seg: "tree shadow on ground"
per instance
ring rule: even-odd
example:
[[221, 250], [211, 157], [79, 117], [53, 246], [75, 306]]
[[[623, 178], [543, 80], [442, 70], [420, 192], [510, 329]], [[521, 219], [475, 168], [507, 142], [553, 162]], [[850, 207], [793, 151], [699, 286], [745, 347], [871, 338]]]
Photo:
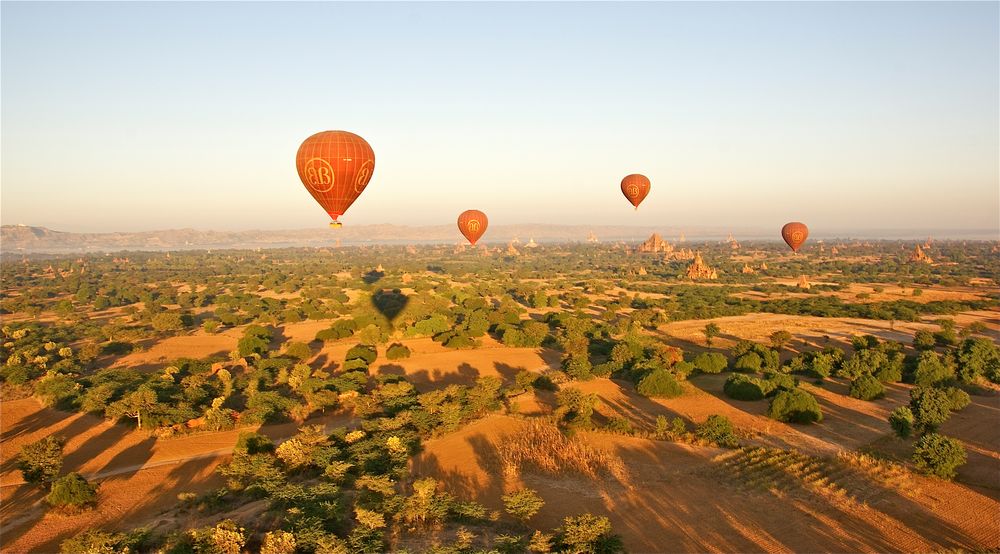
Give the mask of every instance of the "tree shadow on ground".
[[150, 436], [135, 444], [121, 451], [108, 461], [100, 470], [96, 472], [96, 475], [104, 474], [110, 471], [119, 471], [128, 468], [135, 468], [140, 467], [150, 460], [153, 455], [153, 448], [157, 440], [154, 436]]
[[68, 471], [77, 471], [90, 461], [96, 459], [110, 447], [117, 444], [134, 429], [123, 424], [112, 424], [100, 433], [89, 439], [70, 453], [64, 459], [64, 469]]

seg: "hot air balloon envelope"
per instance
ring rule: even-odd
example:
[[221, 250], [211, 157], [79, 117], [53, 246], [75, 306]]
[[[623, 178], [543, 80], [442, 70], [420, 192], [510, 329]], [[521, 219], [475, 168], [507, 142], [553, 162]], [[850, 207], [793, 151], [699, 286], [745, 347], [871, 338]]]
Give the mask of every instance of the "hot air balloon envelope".
[[809, 232], [805, 224], [798, 222], [790, 222], [782, 227], [781, 234], [783, 239], [794, 252], [797, 252], [803, 243], [807, 240]]
[[639, 205], [649, 193], [651, 185], [649, 180], [646, 176], [639, 174], [630, 174], [623, 178], [621, 182], [621, 188], [622, 192], [632, 205], [637, 209]]
[[488, 219], [485, 213], [478, 210], [467, 210], [460, 215], [458, 219], [458, 227], [461, 233], [469, 240], [470, 244], [475, 245], [485, 232], [488, 226]]
[[332, 225], [339, 226], [338, 218], [354, 203], [370, 181], [374, 168], [374, 154], [370, 145], [360, 136], [344, 131], [325, 131], [310, 136], [299, 147], [296, 158], [296, 165], [299, 176], [304, 186], [318, 203], [324, 208], [333, 220]]

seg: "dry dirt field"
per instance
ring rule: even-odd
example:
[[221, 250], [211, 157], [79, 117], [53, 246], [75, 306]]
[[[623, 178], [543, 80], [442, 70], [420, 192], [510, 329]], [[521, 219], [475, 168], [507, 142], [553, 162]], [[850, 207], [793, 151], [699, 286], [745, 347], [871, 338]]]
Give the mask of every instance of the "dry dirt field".
[[[553, 393], [528, 393], [511, 401], [516, 415], [493, 415], [429, 442], [412, 463], [415, 476], [436, 476], [458, 497], [479, 500], [491, 509], [502, 509], [500, 494], [523, 485], [538, 490], [547, 503], [532, 523], [544, 529], [559, 526], [563, 517], [588, 511], [608, 514], [629, 551], [784, 552], [902, 552], [1000, 548], [1000, 414], [1000, 396], [972, 396], [973, 404], [951, 418], [942, 431], [965, 442], [969, 458], [955, 484], [914, 475], [890, 476], [842, 461], [841, 453], [866, 449], [897, 460], [908, 457], [908, 443], [894, 438], [885, 419], [892, 409], [907, 402], [909, 385], [893, 384], [882, 401], [866, 402], [847, 397], [847, 382], [830, 378], [820, 387], [805, 379], [801, 386], [818, 397], [826, 419], [812, 426], [784, 424], [766, 417], [767, 403], [731, 400], [721, 392], [727, 374], [695, 376], [685, 383], [686, 395], [671, 400], [654, 400], [638, 395], [628, 382], [600, 379], [566, 384], [600, 397], [595, 420], [600, 425], [615, 417], [626, 417], [642, 430], [652, 430], [657, 416], [683, 418], [690, 429], [713, 413], [729, 416], [748, 445], [798, 451], [817, 470], [809, 475], [779, 470], [738, 472], [743, 455], [721, 449], [596, 432], [580, 432], [576, 438], [621, 460], [630, 475], [629, 482], [527, 471], [513, 477], [500, 471], [497, 454], [525, 422], [523, 415], [547, 416], [556, 405]], [[162, 522], [166, 508], [176, 504], [178, 493], [203, 491], [222, 484], [214, 469], [228, 458], [240, 430], [160, 439], [93, 416], [43, 408], [34, 398], [5, 402], [0, 409], [0, 517], [3, 521], [0, 549], [11, 553], [57, 552], [59, 542], [87, 527], [99, 525], [122, 530]], [[409, 359], [388, 361], [382, 347], [371, 374], [401, 374], [423, 391], [455, 383], [472, 384], [478, 376], [495, 375], [509, 383], [520, 370], [543, 371], [559, 366], [559, 353], [547, 349], [507, 348], [487, 336], [479, 349], [453, 351], [427, 338], [401, 340], [413, 351]], [[851, 336], [864, 333], [909, 343], [915, 330], [938, 328], [932, 322], [900, 323], [858, 319], [756, 314], [714, 319], [723, 331], [713, 347], [726, 349], [740, 337], [765, 343], [773, 330], [788, 329], [795, 337], [788, 350], [819, 349], [827, 343], [848, 346]], [[74, 516], [45, 512], [40, 488], [24, 486], [12, 460], [21, 446], [53, 433], [67, 437], [65, 471], [78, 471], [101, 484], [98, 508]], [[116, 365], [155, 370], [178, 357], [224, 356], [237, 345], [239, 329], [216, 334], [196, 333], [164, 339], [116, 361]], [[683, 321], [660, 326], [658, 333], [668, 341], [694, 353], [706, 349], [702, 330], [708, 321]], [[340, 341], [319, 347], [309, 364], [336, 370], [354, 341]], [[329, 321], [281, 325], [277, 340], [310, 341]], [[988, 311], [958, 314], [956, 323], [985, 322], [991, 337], [1000, 341], [1000, 313]], [[297, 424], [265, 426], [261, 431], [278, 440], [294, 434]], [[312, 421], [332, 427], [352, 423], [350, 414], [330, 414]]]
[[[762, 313], [702, 320], [693, 320], [673, 322], [660, 326], [658, 330], [678, 342], [677, 346], [687, 349], [706, 349], [705, 337], [702, 331], [708, 323], [715, 323], [721, 328], [721, 335], [715, 338], [712, 347], [719, 349], [729, 349], [739, 338], [767, 344], [770, 333], [785, 329], [795, 337], [786, 348], [792, 351], [821, 349], [829, 344], [850, 349], [851, 336], [863, 334], [875, 335], [884, 340], [893, 340], [910, 344], [915, 332], [922, 329], [936, 331], [940, 327], [932, 322], [938, 318], [928, 317], [920, 322], [893, 322], [881, 320], [850, 318], [832, 318]], [[1000, 311], [971, 311], [950, 316], [960, 328], [978, 320], [987, 326], [987, 335], [1000, 342]]]
[[594, 480], [567, 474], [554, 475], [529, 471], [511, 479], [499, 471], [499, 453], [508, 437], [519, 432], [526, 421], [506, 416], [492, 416], [451, 434], [431, 441], [411, 465], [416, 476], [433, 476], [445, 482], [446, 488], [464, 498], [474, 498], [493, 509], [502, 509], [501, 494], [525, 486], [538, 490], [547, 504], [531, 523], [544, 527], [557, 526], [563, 517], [587, 511], [608, 514], [629, 552], [695, 551], [704, 552], [911, 552], [950, 549], [990, 549], [1000, 547], [1000, 502], [952, 483], [910, 475], [898, 483], [883, 483], [834, 458], [820, 458], [816, 465], [826, 482], [820, 485], [809, 476], [779, 472], [762, 486], [756, 483], [757, 474], [738, 476], [727, 463], [732, 454], [725, 450], [608, 434], [582, 433], [578, 437], [591, 447], [605, 449], [623, 461], [631, 478], [626, 485], [609, 478]]

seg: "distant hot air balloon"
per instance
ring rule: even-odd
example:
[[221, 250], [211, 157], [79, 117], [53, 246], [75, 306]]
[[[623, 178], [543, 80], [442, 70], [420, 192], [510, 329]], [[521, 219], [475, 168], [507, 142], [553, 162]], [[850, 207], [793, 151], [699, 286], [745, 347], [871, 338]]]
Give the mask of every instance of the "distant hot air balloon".
[[360, 136], [344, 131], [325, 131], [310, 136], [299, 147], [296, 158], [296, 166], [300, 179], [314, 199], [324, 208], [333, 220], [330, 225], [334, 227], [342, 226], [338, 219], [347, 210], [363, 191], [371, 178], [374, 167], [374, 154], [370, 145]]
[[794, 252], [797, 252], [801, 246], [807, 239], [809, 232], [805, 224], [798, 222], [791, 222], [786, 224], [782, 227], [781, 234], [783, 239]]
[[470, 244], [475, 245], [485, 232], [488, 226], [488, 219], [485, 213], [478, 210], [468, 210], [459, 215], [458, 221], [458, 227], [461, 233], [469, 240]]
[[621, 182], [621, 189], [626, 198], [631, 202], [637, 211], [639, 205], [649, 193], [651, 185], [649, 180], [646, 176], [639, 174], [630, 174], [623, 178]]

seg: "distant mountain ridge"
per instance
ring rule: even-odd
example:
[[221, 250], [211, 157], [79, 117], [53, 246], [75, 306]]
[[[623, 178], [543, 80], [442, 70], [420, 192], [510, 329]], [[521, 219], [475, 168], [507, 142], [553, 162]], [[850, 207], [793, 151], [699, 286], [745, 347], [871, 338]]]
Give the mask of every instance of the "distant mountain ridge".
[[[308, 229], [223, 231], [184, 229], [132, 232], [80, 233], [57, 231], [42, 227], [23, 225], [3, 225], [0, 229], [0, 253], [33, 253], [110, 252], [128, 250], [146, 250], [225, 249], [333, 246], [340, 240], [343, 246], [372, 243], [392, 244], [455, 243], [465, 241], [454, 225], [412, 226], [377, 224], [348, 226], [339, 229], [313, 228]], [[592, 232], [601, 242], [646, 240], [653, 232], [661, 234], [666, 241], [674, 242], [683, 234], [688, 241], [723, 241], [731, 231], [740, 240], [779, 240], [778, 233], [759, 228], [642, 226], [520, 224], [516, 225], [491, 225], [482, 242], [493, 244], [507, 243], [516, 237], [525, 242], [532, 238], [537, 242], [586, 242]], [[860, 238], [924, 238], [929, 234], [940, 237], [995, 240], [996, 232], [977, 230], [946, 232], [947, 236], [926, 231], [902, 230], [850, 235]]]

